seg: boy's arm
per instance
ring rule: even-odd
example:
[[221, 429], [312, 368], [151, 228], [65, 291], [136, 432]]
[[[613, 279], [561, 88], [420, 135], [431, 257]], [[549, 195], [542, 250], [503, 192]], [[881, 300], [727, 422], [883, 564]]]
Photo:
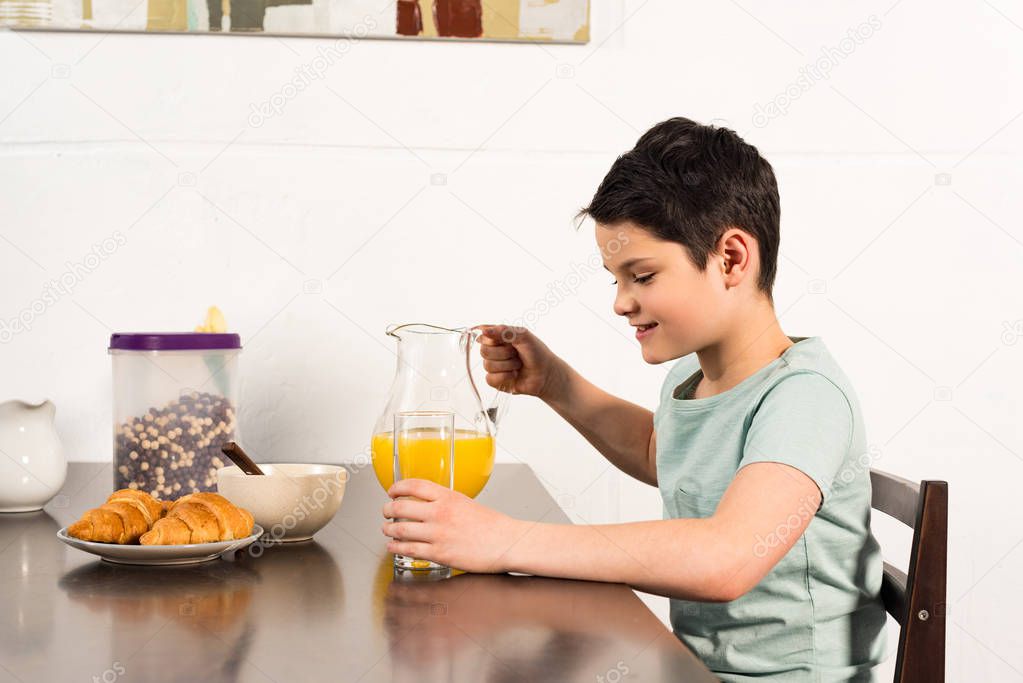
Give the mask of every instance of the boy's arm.
[[630, 476], [653, 486], [657, 485], [655, 436], [652, 411], [605, 392], [584, 378], [566, 363], [561, 362], [557, 380], [541, 398], [581, 434], [614, 465]]
[[707, 601], [732, 601], [749, 591], [769, 572], [799, 538], [817, 511], [822, 498], [816, 483], [803, 472], [781, 463], [759, 462], [741, 468], [711, 517], [702, 519], [675, 519], [624, 524], [584, 526], [541, 524], [525, 526], [507, 557], [507, 570], [556, 577], [627, 583], [644, 591], [680, 599]]

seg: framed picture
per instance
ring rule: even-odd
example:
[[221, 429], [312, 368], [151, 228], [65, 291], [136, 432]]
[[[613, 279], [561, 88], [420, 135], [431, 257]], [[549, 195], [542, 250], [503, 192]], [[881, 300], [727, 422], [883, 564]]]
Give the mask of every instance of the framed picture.
[[245, 33], [275, 35], [332, 37], [586, 43], [589, 38], [589, 0], [0, 0], [0, 26], [22, 29], [192, 33]]

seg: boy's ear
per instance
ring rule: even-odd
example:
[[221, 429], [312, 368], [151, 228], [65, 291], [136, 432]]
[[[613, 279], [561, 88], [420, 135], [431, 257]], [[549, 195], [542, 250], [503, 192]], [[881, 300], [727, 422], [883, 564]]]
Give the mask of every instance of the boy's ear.
[[731, 228], [726, 230], [719, 240], [717, 253], [715, 257], [726, 288], [736, 287], [746, 278], [754, 277], [757, 264], [757, 247], [755, 239], [748, 233], [738, 228]]

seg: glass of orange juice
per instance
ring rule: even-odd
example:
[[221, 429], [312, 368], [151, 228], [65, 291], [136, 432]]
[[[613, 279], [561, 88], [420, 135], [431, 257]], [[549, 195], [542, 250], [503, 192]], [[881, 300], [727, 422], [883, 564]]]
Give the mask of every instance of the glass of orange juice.
[[[450, 489], [454, 487], [455, 442], [454, 413], [449, 411], [408, 411], [395, 413], [392, 437], [393, 449], [393, 472], [395, 481], [412, 478], [428, 480]], [[430, 561], [394, 554], [394, 564], [395, 568], [426, 570], [447, 569], [443, 565]]]

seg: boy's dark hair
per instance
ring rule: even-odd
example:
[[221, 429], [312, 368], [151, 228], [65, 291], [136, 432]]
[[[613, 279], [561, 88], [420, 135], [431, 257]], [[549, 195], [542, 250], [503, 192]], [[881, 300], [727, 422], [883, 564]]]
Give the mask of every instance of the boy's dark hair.
[[626, 220], [636, 223], [659, 238], [681, 244], [687, 249], [694, 264], [703, 272], [720, 236], [730, 227], [744, 229], [758, 241], [760, 255], [758, 287], [770, 297], [776, 273], [780, 231], [780, 205], [776, 179], [771, 165], [751, 146], [730, 129], [703, 125], [683, 117], [675, 117], [658, 124], [641, 136], [634, 148], [617, 159], [601, 183], [589, 205], [579, 212], [579, 217], [589, 216], [599, 223], [609, 225]]

